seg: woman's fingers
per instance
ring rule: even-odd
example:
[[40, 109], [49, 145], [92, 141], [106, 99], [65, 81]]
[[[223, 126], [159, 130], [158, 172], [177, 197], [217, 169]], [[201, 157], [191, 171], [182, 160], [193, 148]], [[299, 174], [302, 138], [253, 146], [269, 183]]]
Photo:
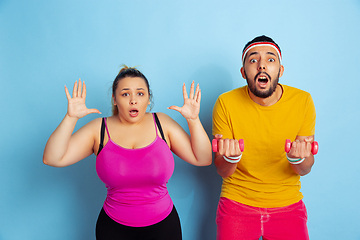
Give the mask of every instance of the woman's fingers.
[[86, 98], [86, 85], [84, 80], [83, 85], [83, 89], [81, 97]]
[[184, 100], [188, 99], [188, 96], [185, 84], [184, 82], [183, 87], [183, 96]]
[[174, 110], [180, 112], [181, 114], [181, 108], [177, 106], [173, 106], [175, 105], [168, 107], [168, 109]]
[[189, 98], [193, 99], [194, 97], [194, 82], [193, 80], [191, 84]]
[[201, 98], [201, 91], [198, 83], [196, 86], [196, 89], [195, 87], [195, 83], [196, 82], [192, 81], [189, 94], [188, 96], [185, 83], [183, 85], [183, 96], [184, 100], [189, 99], [193, 99], [197, 102], [200, 102]]
[[65, 84], [65, 93], [68, 101], [69, 100], [71, 99], [71, 96], [69, 92], [67, 87], [66, 86]]
[[94, 113], [102, 114], [101, 113], [98, 109], [89, 109], [88, 112], [89, 114]]
[[201, 99], [201, 88], [200, 90], [199, 85], [198, 83], [196, 90], [196, 99], [195, 99], [197, 103], [200, 103]]
[[78, 83], [76, 80], [73, 87], [72, 97], [77, 97], [77, 93]]
[[77, 90], [77, 95], [75, 96], [80, 97], [81, 97], [81, 90], [82, 90], [81, 86], [82, 88], [81, 84], [81, 80], [79, 77], [79, 80], [77, 88], [78, 92]]
[[68, 100], [72, 98], [76, 98], [77, 97], [86, 98], [86, 87], [85, 80], [83, 83], [79, 77], [79, 81], [75, 81], [72, 94], [72, 97], [71, 96], [69, 93], [68, 89], [65, 84], [65, 92], [68, 99]]

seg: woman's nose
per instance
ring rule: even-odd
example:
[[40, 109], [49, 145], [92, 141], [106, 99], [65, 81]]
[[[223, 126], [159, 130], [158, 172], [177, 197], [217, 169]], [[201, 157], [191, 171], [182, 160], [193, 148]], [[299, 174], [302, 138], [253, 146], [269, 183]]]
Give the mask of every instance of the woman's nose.
[[132, 105], [137, 104], [137, 102], [135, 98], [132, 98], [130, 101], [131, 106]]

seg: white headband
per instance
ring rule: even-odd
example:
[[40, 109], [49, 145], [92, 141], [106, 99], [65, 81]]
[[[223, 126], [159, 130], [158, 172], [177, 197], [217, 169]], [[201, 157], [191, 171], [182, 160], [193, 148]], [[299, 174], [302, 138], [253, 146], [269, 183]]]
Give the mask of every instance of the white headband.
[[269, 46], [275, 49], [278, 54], [280, 62], [281, 64], [282, 58], [281, 53], [279, 49], [274, 43], [268, 42], [255, 42], [257, 43], [250, 44], [245, 50], [242, 55], [242, 61], [244, 64], [244, 60], [246, 55], [249, 50], [255, 47], [260, 46]]

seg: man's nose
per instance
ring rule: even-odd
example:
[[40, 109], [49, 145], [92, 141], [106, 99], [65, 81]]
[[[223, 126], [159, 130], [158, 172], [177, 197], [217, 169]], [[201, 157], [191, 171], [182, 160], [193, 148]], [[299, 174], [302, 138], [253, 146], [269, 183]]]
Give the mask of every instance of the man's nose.
[[263, 70], [267, 68], [266, 67], [265, 61], [261, 60], [260, 59], [259, 64], [258, 66], [259, 70]]

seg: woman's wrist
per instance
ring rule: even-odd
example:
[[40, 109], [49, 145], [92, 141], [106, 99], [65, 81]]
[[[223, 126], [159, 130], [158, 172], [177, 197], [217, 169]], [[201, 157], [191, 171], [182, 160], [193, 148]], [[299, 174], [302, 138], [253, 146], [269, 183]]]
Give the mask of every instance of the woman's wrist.
[[194, 117], [196, 118], [186, 118], [186, 120], [188, 123], [191, 122], [200, 121], [199, 116]]
[[71, 116], [67, 113], [66, 112], [65, 118], [69, 119], [70, 120], [75, 121], [75, 122], [79, 120], [79, 118]]

